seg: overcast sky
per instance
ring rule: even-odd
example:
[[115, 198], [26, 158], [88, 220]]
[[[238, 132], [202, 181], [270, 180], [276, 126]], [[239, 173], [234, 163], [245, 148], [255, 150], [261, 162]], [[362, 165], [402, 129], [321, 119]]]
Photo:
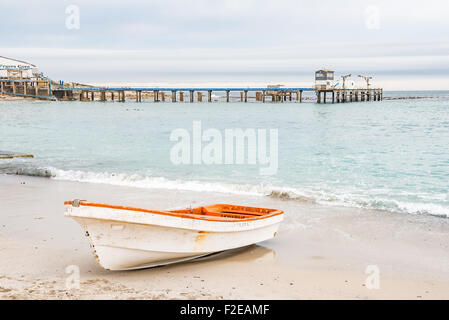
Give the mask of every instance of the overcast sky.
[[[343, 0], [337, 1], [251, 0], [189, 1], [185, 0], [141, 1], [130, 0], [86, 1], [28, 1], [1, 1], [0, 37], [1, 41], [0, 55], [18, 58], [37, 64], [41, 70], [55, 80], [89, 82], [202, 83], [206, 82], [261, 83], [280, 83], [312, 85], [314, 70], [325, 67], [334, 69], [338, 75], [349, 73], [373, 75], [378, 83], [389, 89], [449, 89], [449, 0], [415, 1], [411, 0], [377, 1]], [[79, 9], [79, 29], [77, 14]]]

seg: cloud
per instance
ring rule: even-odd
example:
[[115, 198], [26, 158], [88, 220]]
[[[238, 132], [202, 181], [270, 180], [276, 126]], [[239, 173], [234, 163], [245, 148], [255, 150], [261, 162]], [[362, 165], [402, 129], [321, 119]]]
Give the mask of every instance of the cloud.
[[[376, 1], [344, 0], [338, 1], [258, 0], [223, 0], [219, 1], [199, 0], [186, 1], [178, 0], [152, 1], [89, 1], [83, 0], [73, 1], [32, 1], [17, 0], [2, 3], [2, 12], [7, 12], [0, 21], [1, 30], [9, 30], [1, 36], [4, 47], [21, 46], [33, 46], [82, 48], [95, 47], [114, 49], [125, 48], [140, 49], [163, 48], [222, 47], [246, 47], [267, 46], [274, 43], [283, 46], [294, 44], [358, 41], [363, 42], [412, 42], [422, 38], [428, 41], [444, 41], [449, 31], [449, 4], [446, 0], [410, 1], [401, 0], [391, 1], [380, 0]], [[77, 30], [65, 29], [66, 5], [76, 4], [80, 10], [81, 29]], [[369, 6], [379, 7], [379, 29], [371, 30], [366, 27], [367, 13], [365, 9]]]
[[[366, 1], [346, 0], [337, 1], [259, 0], [223, 0], [219, 1], [199, 0], [183, 1], [179, 0], [137, 1], [100, 0], [56, 1], [44, 0], [32, 2], [17, 0], [2, 3], [2, 12], [7, 12], [0, 21], [2, 36], [2, 48], [0, 54], [28, 60], [39, 65], [44, 72], [57, 79], [85, 81], [147, 81], [155, 78], [164, 80], [186, 78], [192, 81], [208, 78], [238, 79], [242, 81], [281, 79], [304, 82], [311, 81], [313, 70], [326, 66], [342, 73], [352, 72], [369, 73], [379, 77], [449, 77], [449, 42], [447, 36], [449, 32], [449, 2], [445, 0], [410, 1], [400, 0], [393, 1], [379, 0]], [[66, 5], [77, 4], [80, 9], [80, 30], [69, 30], [65, 27]], [[368, 6], [378, 7], [378, 28], [367, 28]]]

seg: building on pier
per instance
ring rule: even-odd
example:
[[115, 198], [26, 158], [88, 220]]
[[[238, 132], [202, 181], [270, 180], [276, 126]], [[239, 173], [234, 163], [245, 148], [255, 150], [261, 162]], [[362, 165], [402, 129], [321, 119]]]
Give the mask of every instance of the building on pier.
[[327, 90], [332, 89], [334, 80], [334, 71], [327, 69], [322, 69], [315, 72], [315, 89], [318, 90]]
[[316, 93], [318, 103], [325, 103], [328, 101], [327, 94], [331, 95], [331, 103], [369, 101], [381, 101], [383, 98], [383, 88], [371, 88], [370, 81], [373, 77], [358, 76], [365, 79], [367, 85], [357, 85], [355, 81], [351, 80], [352, 74], [341, 76], [340, 80], [334, 82], [334, 71], [326, 69], [322, 69], [315, 72], [315, 85], [314, 89]]

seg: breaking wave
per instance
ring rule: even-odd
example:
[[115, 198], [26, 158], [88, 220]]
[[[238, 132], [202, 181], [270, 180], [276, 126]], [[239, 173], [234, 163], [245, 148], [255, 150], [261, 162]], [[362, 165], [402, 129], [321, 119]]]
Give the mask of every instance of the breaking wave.
[[0, 173], [42, 177], [70, 181], [104, 184], [152, 189], [162, 189], [201, 192], [214, 192], [241, 195], [256, 196], [267, 196], [276, 199], [331, 206], [342, 206], [381, 210], [393, 212], [421, 215], [431, 215], [449, 218], [449, 208], [445, 205], [429, 202], [409, 202], [383, 198], [378, 196], [356, 195], [350, 192], [327, 192], [305, 189], [265, 185], [235, 184], [218, 182], [175, 180], [165, 178], [125, 173], [91, 172], [72, 170], [63, 170], [51, 167], [43, 168], [11, 166], [0, 167]]

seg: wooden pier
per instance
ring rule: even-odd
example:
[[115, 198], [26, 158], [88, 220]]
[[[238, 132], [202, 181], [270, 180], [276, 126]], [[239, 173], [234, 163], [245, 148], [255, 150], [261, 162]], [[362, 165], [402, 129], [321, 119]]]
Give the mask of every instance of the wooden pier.
[[[119, 88], [91, 87], [75, 87], [71, 88], [54, 88], [51, 93], [59, 100], [63, 100], [68, 101], [72, 100], [87, 101], [112, 101], [125, 102], [127, 97], [141, 103], [143, 94], [146, 98], [150, 98], [155, 102], [166, 102], [164, 101], [179, 102], [190, 101], [191, 103], [204, 101], [213, 102], [213, 93], [221, 92], [223, 94], [222, 98], [227, 102], [234, 100], [246, 103], [251, 99], [265, 103], [266, 101], [275, 102], [294, 101], [303, 102], [303, 92], [308, 91], [313, 92], [314, 88], [305, 88], [301, 87], [293, 88], [273, 87], [259, 88], [160, 88], [137, 88], [123, 87]], [[235, 97], [235, 93], [240, 94]]]
[[23, 97], [48, 100], [54, 100], [52, 93], [51, 80], [44, 78], [46, 79], [0, 79], [0, 94]]
[[[383, 101], [383, 89], [377, 88], [375, 89], [329, 89], [325, 90], [319, 89], [315, 90], [317, 95], [317, 103], [327, 103], [328, 101], [332, 103], [360, 102], [379, 101]], [[330, 101], [329, 101], [327, 93], [330, 97]]]
[[337, 103], [379, 101], [383, 101], [383, 89], [332, 89], [316, 88], [268, 86], [263, 88], [173, 88], [117, 87], [113, 88], [105, 87], [92, 87], [88, 86], [78, 87], [68, 87], [64, 86], [53, 88], [51, 80], [46, 79], [0, 79], [0, 94], [50, 100], [75, 101], [110, 101], [125, 102], [127, 98], [140, 102], [144, 99], [151, 99], [155, 102], [182, 102], [187, 101], [192, 102], [213, 102], [213, 93], [223, 93], [219, 98], [227, 102], [232, 100], [246, 103], [250, 100], [261, 102], [282, 102], [291, 101], [303, 103], [303, 92], [316, 92], [316, 103]]

